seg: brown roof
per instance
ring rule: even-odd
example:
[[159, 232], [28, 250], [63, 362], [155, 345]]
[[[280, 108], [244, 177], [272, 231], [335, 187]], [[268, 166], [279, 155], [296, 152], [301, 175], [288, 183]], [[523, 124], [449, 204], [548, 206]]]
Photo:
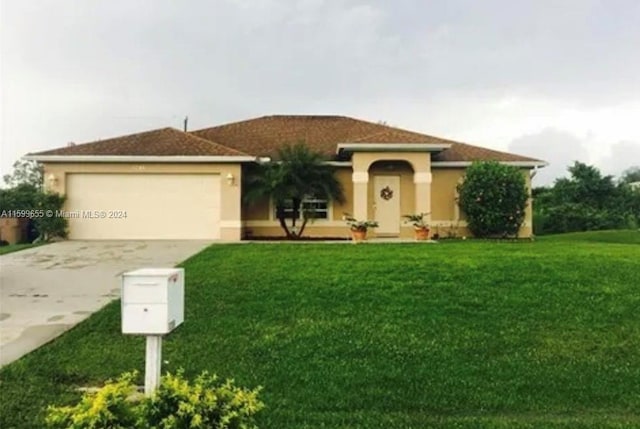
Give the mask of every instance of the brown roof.
[[36, 153], [31, 155], [58, 155], [62, 156], [71, 155], [126, 156], [247, 156], [247, 154], [236, 149], [230, 148], [179, 130], [171, 128], [164, 128], [155, 130], [65, 147]]
[[191, 132], [192, 134], [256, 156], [276, 156], [278, 148], [287, 143], [292, 144], [304, 142], [314, 150], [334, 159], [336, 155], [337, 143], [398, 143], [451, 144], [451, 148], [434, 155], [434, 161], [464, 161], [485, 160], [508, 161], [540, 161], [533, 158], [487, 149], [385, 125], [342, 116], [274, 115], [221, 125]]
[[450, 148], [434, 154], [433, 161], [466, 161], [485, 160], [508, 161], [541, 161], [536, 159], [457, 142], [385, 125], [342, 116], [274, 115], [231, 123], [187, 133], [171, 128], [165, 128], [40, 152], [31, 155], [69, 155], [126, 156], [277, 156], [277, 150], [285, 144], [303, 142], [331, 159], [337, 159], [336, 152], [338, 143], [415, 143], [441, 145], [450, 144]]

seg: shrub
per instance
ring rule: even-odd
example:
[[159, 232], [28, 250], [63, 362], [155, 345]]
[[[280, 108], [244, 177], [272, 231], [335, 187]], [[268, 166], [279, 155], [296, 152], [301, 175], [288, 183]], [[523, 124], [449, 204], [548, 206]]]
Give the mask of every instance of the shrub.
[[518, 168], [494, 162], [475, 162], [467, 170], [464, 182], [458, 186], [460, 207], [466, 214], [469, 229], [476, 237], [503, 237], [516, 235], [524, 221], [528, 195], [524, 176]]
[[536, 234], [628, 228], [635, 229], [640, 222], [640, 193], [634, 191], [626, 182], [624, 178], [616, 184], [612, 176], [603, 176], [596, 167], [577, 162], [568, 169], [571, 177], [557, 179], [551, 187], [534, 189], [534, 230]]
[[159, 427], [167, 429], [173, 429], [206, 427], [248, 429], [253, 427], [253, 415], [264, 406], [257, 398], [259, 389], [251, 391], [234, 386], [233, 379], [222, 382], [215, 376], [204, 372], [190, 384], [180, 373], [174, 375], [168, 374], [163, 380], [156, 394], [145, 402], [145, 414], [151, 427]]
[[97, 429], [101, 428], [122, 429], [128, 429], [141, 427], [138, 423], [140, 417], [139, 406], [131, 397], [138, 391], [133, 383], [136, 373], [125, 373], [114, 382], [108, 381], [105, 386], [95, 393], [86, 393], [78, 404], [74, 406], [56, 407], [49, 406], [47, 410], [46, 423], [48, 428], [65, 429]]
[[137, 376], [136, 372], [123, 374], [115, 383], [110, 381], [96, 393], [86, 393], [77, 405], [68, 407], [48, 407], [46, 421], [49, 428], [58, 429], [66, 428], [71, 429], [89, 428], [96, 429], [118, 429], [122, 428], [139, 429], [186, 429], [195, 428], [246, 429], [255, 428], [254, 415], [265, 406], [258, 398], [259, 389], [250, 390], [237, 387], [232, 380], [221, 381], [215, 376], [204, 372], [191, 382], [179, 371], [176, 375], [168, 374], [162, 377], [158, 390], [149, 398], [138, 393], [134, 381]]
[[21, 184], [12, 188], [6, 189], [0, 189], [0, 211], [26, 210], [32, 210], [36, 209], [38, 199], [42, 192], [38, 187], [28, 184]]
[[46, 213], [53, 213], [53, 215], [47, 215], [33, 219], [34, 225], [39, 235], [39, 238], [46, 241], [56, 237], [66, 238], [67, 234], [67, 227], [68, 223], [67, 219], [56, 215], [56, 213], [64, 207], [65, 196], [54, 193], [42, 193], [38, 195], [37, 204], [37, 208]]
[[56, 216], [56, 212], [62, 209], [65, 200], [64, 196], [55, 193], [45, 192], [41, 191], [38, 187], [30, 184], [21, 184], [9, 189], [0, 189], [0, 211], [32, 211], [38, 214], [31, 219], [32, 224], [36, 231], [34, 235], [30, 233], [30, 237], [36, 236], [41, 240], [47, 240], [57, 237], [66, 237], [66, 232], [68, 221], [63, 217]]

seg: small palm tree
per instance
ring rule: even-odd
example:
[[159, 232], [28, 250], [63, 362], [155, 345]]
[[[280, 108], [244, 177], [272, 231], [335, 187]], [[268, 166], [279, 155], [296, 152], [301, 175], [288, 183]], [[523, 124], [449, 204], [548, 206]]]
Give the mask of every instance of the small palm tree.
[[[245, 203], [249, 204], [265, 198], [271, 198], [275, 204], [276, 216], [288, 239], [296, 239], [301, 237], [309, 220], [315, 218], [315, 211], [311, 209], [304, 209], [302, 203], [304, 199], [309, 197], [344, 202], [344, 192], [341, 184], [335, 177], [335, 169], [326, 163], [326, 159], [321, 154], [311, 151], [303, 142], [295, 145], [286, 145], [278, 151], [278, 160], [254, 167], [247, 175], [243, 185], [245, 190], [244, 197]], [[296, 223], [301, 216], [302, 222], [299, 229], [296, 228]], [[287, 225], [287, 218], [291, 220], [291, 225]], [[291, 214], [287, 215], [288, 207]]]

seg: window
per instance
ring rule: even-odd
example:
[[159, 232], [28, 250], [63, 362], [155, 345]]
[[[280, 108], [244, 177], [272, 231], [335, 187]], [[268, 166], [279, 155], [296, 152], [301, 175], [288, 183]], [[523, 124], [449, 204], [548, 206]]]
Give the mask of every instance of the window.
[[[304, 198], [301, 207], [301, 212], [298, 217], [301, 220], [303, 212], [308, 212], [310, 218], [319, 219], [329, 219], [329, 203], [327, 199], [311, 198]], [[288, 199], [285, 203], [285, 219], [292, 219], [293, 213], [292, 202]], [[278, 217], [274, 206], [273, 213], [274, 220]]]
[[316, 219], [328, 219], [329, 205], [327, 200], [323, 199], [309, 198], [302, 201], [302, 207], [303, 211], [311, 212], [310, 216]]

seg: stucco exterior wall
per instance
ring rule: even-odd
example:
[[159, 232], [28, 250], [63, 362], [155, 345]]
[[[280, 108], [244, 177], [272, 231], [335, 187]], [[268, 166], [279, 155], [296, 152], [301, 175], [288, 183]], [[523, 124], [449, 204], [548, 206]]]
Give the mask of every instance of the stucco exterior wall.
[[[431, 234], [437, 233], [441, 237], [455, 237], [472, 236], [466, 225], [465, 215], [457, 206], [457, 195], [456, 188], [466, 173], [464, 168], [436, 168], [431, 169]], [[366, 166], [368, 175], [367, 189], [367, 219], [375, 219], [375, 197], [373, 187], [374, 177], [378, 175], [400, 175], [401, 185], [401, 215], [419, 212], [416, 208], [416, 197], [413, 167], [406, 161], [377, 161], [381, 154], [376, 154], [371, 156], [360, 158], [361, 167]], [[337, 176], [343, 184], [347, 201], [343, 204], [332, 203], [332, 218], [328, 220], [317, 220], [307, 226], [305, 235], [312, 237], [349, 237], [349, 231], [342, 219], [343, 213], [353, 213], [354, 187], [351, 168], [344, 167], [337, 170]], [[269, 203], [265, 201], [245, 209], [245, 231], [254, 237], [275, 237], [284, 235], [273, 215]], [[519, 233], [519, 237], [530, 237], [532, 233], [532, 209], [530, 203], [526, 210], [525, 222]], [[401, 223], [400, 238], [413, 238], [413, 226]], [[521, 169], [530, 193], [531, 183], [528, 169]], [[369, 231], [369, 237], [376, 237], [375, 229]], [[402, 154], [396, 154], [392, 159]]]
[[360, 152], [354, 153], [352, 159], [353, 171], [360, 171], [367, 172], [374, 162], [383, 161], [404, 161], [408, 163], [413, 171], [422, 172], [429, 172], [431, 168], [431, 161], [430, 154], [425, 152], [419, 152], [415, 153], [407, 152], [388, 152]]
[[4, 241], [10, 244], [15, 244], [24, 242], [28, 239], [29, 233], [29, 219], [25, 218], [0, 218], [0, 241]]
[[[401, 214], [417, 213], [414, 166], [418, 165], [422, 169], [419, 173], [430, 174], [430, 201], [432, 234], [437, 233], [441, 236], [470, 236], [463, 214], [456, 206], [456, 187], [464, 174], [465, 168], [431, 168], [430, 162], [425, 162], [424, 154], [388, 153], [383, 154], [356, 154], [359, 168], [367, 168], [368, 180], [365, 187], [355, 188], [353, 180], [353, 171], [351, 166], [339, 167], [336, 173], [344, 188], [346, 200], [342, 205], [332, 201], [330, 209], [330, 219], [314, 221], [307, 226], [306, 235], [316, 237], [349, 237], [349, 231], [342, 219], [344, 213], [354, 214], [354, 191], [366, 188], [366, 219], [375, 219], [373, 184], [376, 175], [398, 175], [401, 181]], [[66, 190], [66, 178], [68, 174], [79, 173], [183, 174], [217, 174], [221, 176], [221, 239], [226, 240], [237, 240], [244, 236], [281, 236], [283, 233], [273, 216], [271, 204], [267, 200], [242, 207], [241, 202], [241, 188], [242, 170], [240, 164], [141, 163], [44, 163], [45, 186], [47, 190], [64, 194]], [[530, 203], [526, 210], [525, 222], [520, 232], [521, 237], [532, 236], [532, 209]], [[408, 238], [413, 236], [412, 226], [402, 223], [399, 237]], [[529, 170], [523, 168], [522, 172], [530, 192]], [[234, 177], [234, 184], [229, 184], [225, 178], [230, 174]], [[388, 160], [411, 158], [403, 161], [379, 161], [382, 156]], [[375, 228], [369, 234], [375, 238]], [[48, 180], [53, 176], [55, 181]]]
[[[334, 201], [330, 202], [330, 212], [329, 219], [318, 219], [308, 223], [304, 235], [312, 237], [348, 237], [349, 233], [346, 223], [342, 220], [345, 213], [352, 213], [353, 205], [353, 186], [350, 167], [341, 167], [336, 169], [336, 176], [342, 184], [346, 200], [343, 204]], [[243, 205], [243, 234], [244, 238], [257, 237], [279, 237], [284, 235], [284, 231], [280, 228], [278, 220], [274, 218], [273, 205], [267, 200]]]
[[[68, 174], [81, 173], [134, 174], [208, 174], [221, 175], [220, 239], [233, 241], [240, 240], [242, 229], [241, 214], [240, 185], [242, 177], [241, 164], [224, 163], [212, 164], [206, 163], [44, 163], [45, 188], [50, 191], [62, 194], [66, 194], [66, 179]], [[233, 183], [229, 184], [226, 178], [230, 174], [234, 177]], [[185, 193], [190, 191], [186, 188]], [[49, 180], [53, 176], [54, 180]]]

